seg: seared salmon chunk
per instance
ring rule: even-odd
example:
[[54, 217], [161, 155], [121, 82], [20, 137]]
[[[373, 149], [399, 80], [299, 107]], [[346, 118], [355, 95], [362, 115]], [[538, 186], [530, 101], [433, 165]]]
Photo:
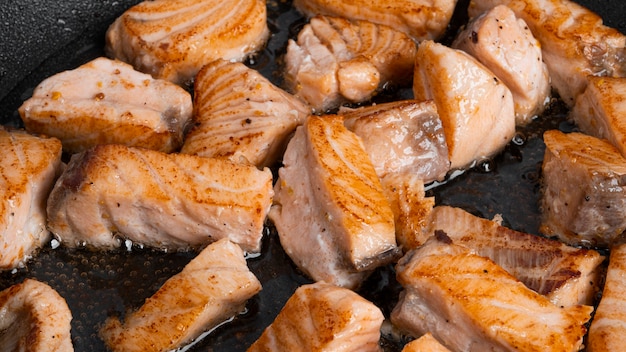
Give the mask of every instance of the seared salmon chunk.
[[311, 112], [310, 107], [292, 95], [275, 86], [258, 72], [240, 63], [235, 63], [222, 60], [217, 60], [205, 66], [196, 76], [194, 94], [194, 126], [186, 136], [181, 152], [208, 157], [224, 157], [236, 162], [248, 162], [260, 167], [273, 165], [281, 158], [289, 138], [297, 126], [301, 125]]
[[514, 11], [517, 17], [523, 19], [534, 36], [539, 41], [542, 51], [542, 57], [548, 68], [552, 87], [569, 107], [573, 106], [578, 95], [583, 92], [587, 84], [587, 75], [617, 77], [626, 76], [626, 37], [617, 30], [604, 25], [601, 17], [575, 2], [568, 0], [471, 0], [469, 7], [470, 17], [475, 17], [498, 5], [506, 5]]
[[171, 351], [182, 347], [191, 342], [201, 334], [243, 311], [247, 301], [261, 290], [261, 284], [247, 266], [242, 248], [226, 239], [222, 239], [206, 247], [177, 274], [168, 279], [155, 294], [148, 298], [139, 309], [126, 315], [122, 322], [116, 317], [109, 317], [100, 331], [101, 336], [110, 350], [122, 352], [134, 352]]
[[357, 103], [367, 101], [386, 85], [409, 85], [416, 51], [415, 43], [405, 34], [391, 27], [360, 20], [351, 21], [341, 17], [315, 16], [302, 29], [298, 34], [297, 40], [289, 40], [285, 57], [285, 81], [287, 90], [309, 104], [317, 112], [323, 112], [336, 108], [344, 102]]
[[516, 124], [512, 94], [508, 87], [483, 65], [468, 54], [460, 50], [454, 49], [432, 41], [425, 41], [419, 45], [415, 63], [413, 89], [415, 100], [434, 100], [442, 123], [452, 169], [462, 169], [470, 167], [477, 161], [494, 156], [505, 148], [514, 135]]
[[2, 155], [0, 162], [0, 270], [9, 270], [24, 265], [29, 258], [50, 239], [50, 233], [47, 228], [46, 203], [54, 184], [62, 169], [61, 154], [61, 143], [58, 139], [34, 136], [23, 131], [8, 131], [0, 126], [0, 148]]
[[149, 75], [136, 71], [129, 65], [120, 61], [103, 58], [98, 58], [75, 69], [61, 72], [46, 79], [38, 85], [31, 98], [25, 101], [19, 109], [26, 130], [56, 137], [62, 141], [64, 150], [69, 153], [78, 153], [99, 144], [119, 144], [169, 152], [177, 151], [182, 144], [184, 134], [192, 118], [192, 102], [191, 95], [179, 86], [167, 81], [154, 79]]
[[594, 307], [583, 305], [561, 307], [553, 304], [545, 297], [531, 290], [491, 260], [476, 254], [466, 247], [455, 244], [444, 232], [440, 231], [423, 246], [406, 254], [396, 265], [398, 282], [404, 287], [398, 303], [391, 314], [391, 320], [394, 325], [413, 336], [419, 336], [429, 332], [452, 351], [525, 351], [530, 352], [563, 351], [574, 352], [581, 349], [586, 329], [585, 325], [590, 319]]
[[580, 304], [592, 305], [600, 288], [601, 278], [601, 267], [604, 257], [596, 250], [571, 247], [557, 240], [517, 231], [504, 227], [495, 221], [477, 217], [462, 209], [448, 206], [437, 206], [432, 211], [426, 234], [432, 236], [437, 231], [444, 231], [456, 244], [466, 246], [479, 254], [491, 259], [533, 290], [545, 296], [556, 305], [565, 306]]
[[112, 23], [106, 34], [106, 45], [105, 50], [108, 56], [129, 63], [139, 71], [179, 84], [189, 84], [202, 66], [218, 59], [241, 61], [259, 51], [265, 44], [269, 36], [266, 4], [265, 0], [238, 0], [225, 2], [220, 0], [156, 0], [140, 2], [126, 11]]
[[381, 350], [379, 346], [380, 330], [384, 317], [382, 311], [376, 306], [351, 290], [322, 282], [300, 286], [287, 302], [271, 325], [265, 329], [262, 335], [247, 351], [252, 352], [271, 351], [275, 352], [310, 351], [326, 351], [331, 352], [342, 351], [370, 351], [375, 352]]
[[577, 246], [609, 248], [613, 244], [623, 239], [626, 228], [626, 160], [613, 145], [606, 140], [576, 132], [566, 134], [557, 130], [551, 130], [544, 133], [546, 148], [542, 168], [542, 190], [541, 201], [542, 217], [540, 230], [544, 235], [558, 237], [561, 241]]
[[299, 268], [316, 281], [323, 281], [347, 288], [357, 288], [374, 268], [387, 264], [396, 258], [399, 252], [395, 239], [394, 216], [381, 184], [359, 138], [344, 127], [342, 116], [334, 115], [319, 116], [311, 115], [303, 125], [297, 129], [287, 148], [275, 188], [275, 201], [269, 216], [277, 228], [282, 247]]
[[47, 210], [50, 229], [59, 241], [70, 248], [85, 245], [96, 248], [109, 249], [120, 247], [127, 239], [131, 243], [166, 250], [187, 249], [201, 247], [222, 238], [229, 238], [248, 252], [260, 252], [263, 225], [272, 200], [272, 175], [269, 169], [260, 170], [251, 165], [236, 164], [226, 160], [179, 154], [167, 154], [151, 150], [114, 145], [104, 145], [73, 156], [67, 168], [57, 182], [49, 198]]
[[626, 78], [618, 77], [620, 78], [588, 76], [588, 84], [584, 92], [578, 96], [575, 106], [571, 109], [569, 117], [583, 133], [607, 140], [613, 144], [621, 153], [626, 158], [626, 125], [624, 117], [626, 113]]
[[606, 275], [604, 287], [602, 295], [589, 330], [587, 351], [592, 352], [602, 352], [617, 351], [623, 348], [626, 343], [626, 298], [623, 293], [626, 292], [626, 244], [617, 244], [611, 248], [609, 264]]
[[71, 335], [71, 326], [72, 314], [64, 298], [59, 295], [57, 291], [48, 285], [33, 279], [27, 279], [20, 283], [12, 286], [0, 292], [0, 310], [1, 314], [0, 325], [0, 350], [7, 351], [42, 352], [74, 351]]
[[516, 124], [521, 126], [526, 125], [543, 111], [547, 103], [550, 93], [550, 79], [547, 67], [542, 58], [541, 46], [526, 24], [523, 19], [519, 19], [511, 9], [503, 5], [499, 5], [473, 19], [462, 32], [457, 35], [452, 47], [463, 50], [476, 58], [490, 70], [511, 90], [515, 106]]

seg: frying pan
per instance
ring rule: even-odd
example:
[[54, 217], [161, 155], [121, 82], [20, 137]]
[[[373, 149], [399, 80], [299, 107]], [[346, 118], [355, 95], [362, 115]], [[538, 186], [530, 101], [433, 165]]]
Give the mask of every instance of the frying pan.
[[[4, 0], [0, 8], [0, 122], [5, 126], [22, 127], [17, 109], [25, 99], [30, 97], [35, 86], [45, 78], [60, 71], [72, 69], [103, 54], [104, 34], [108, 26], [116, 17], [140, 0], [67, 0], [63, 1], [41, 0]], [[98, 338], [98, 328], [108, 316], [119, 315], [138, 307], [171, 276], [178, 272], [194, 257], [195, 253], [166, 253], [138, 248], [103, 253], [46, 246], [24, 268], [0, 273], [0, 290], [29, 278], [36, 278], [51, 285], [65, 298], [73, 314], [72, 337], [76, 351], [105, 351], [104, 343]], [[437, 203], [461, 207], [477, 215], [488, 218], [502, 213], [505, 225], [517, 230], [537, 234], [539, 225], [538, 203], [543, 152], [542, 131], [553, 128], [574, 129], [565, 119], [567, 110], [556, 101], [541, 118], [519, 131], [515, 139], [501, 155], [480, 165], [445, 184], [430, 189], [427, 195], [436, 197]], [[295, 268], [280, 246], [275, 230], [268, 223], [261, 255], [248, 259], [248, 265], [263, 284], [263, 291], [248, 302], [246, 312], [212, 331], [186, 350], [193, 351], [244, 351], [274, 319], [286, 301], [298, 286], [312, 282]], [[290, 1], [268, 0], [268, 23], [273, 34], [265, 50], [255, 60], [246, 62], [277, 84], [281, 84], [280, 69], [277, 60], [284, 51], [287, 38], [293, 38], [305, 20], [290, 7]], [[395, 281], [393, 267], [378, 269], [365, 283], [359, 293], [379, 305], [387, 317], [397, 300], [400, 287]], [[626, 33], [626, 3], [622, 0], [577, 0], [581, 4], [600, 14], [607, 25]], [[394, 341], [383, 340], [385, 350], [392, 351], [402, 348]], [[406, 96], [407, 91], [396, 91], [383, 98], [392, 99]], [[463, 11], [459, 11], [453, 20], [457, 26], [464, 21]], [[460, 0], [459, 9], [467, 7], [467, 0]]]

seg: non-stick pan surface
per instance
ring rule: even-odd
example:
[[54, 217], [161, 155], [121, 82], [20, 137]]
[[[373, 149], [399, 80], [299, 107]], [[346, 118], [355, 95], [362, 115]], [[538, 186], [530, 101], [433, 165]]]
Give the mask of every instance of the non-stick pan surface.
[[[136, 0], [63, 0], [5, 0], [0, 7], [0, 124], [21, 128], [21, 121], [16, 111], [22, 101], [30, 97], [35, 86], [49, 75], [73, 68], [103, 54], [104, 34], [109, 24], [126, 9], [140, 1]], [[93, 252], [86, 250], [53, 249], [48, 245], [22, 269], [0, 273], [0, 291], [27, 278], [36, 278], [52, 286], [66, 299], [73, 314], [72, 337], [76, 351], [106, 351], [97, 334], [98, 328], [108, 316], [124, 314], [127, 310], [137, 308], [168, 278], [182, 268], [196, 253], [165, 253], [137, 248], [112, 252]], [[538, 234], [539, 219], [538, 198], [544, 147], [540, 132], [550, 128], [573, 129], [565, 120], [566, 109], [555, 101], [546, 114], [519, 132], [517, 137], [501, 155], [443, 185], [431, 189], [428, 195], [435, 195], [437, 203], [459, 206], [477, 215], [489, 218], [501, 213], [506, 225], [520, 231]], [[263, 284], [263, 291], [248, 302], [247, 311], [209, 334], [188, 350], [193, 351], [244, 351], [273, 320], [296, 287], [311, 281], [298, 272], [283, 251], [272, 228], [267, 226], [262, 255], [248, 259], [248, 265]], [[294, 37], [304, 20], [290, 5], [289, 1], [268, 0], [268, 22], [273, 34], [266, 49], [250, 66], [257, 69], [277, 84], [281, 84], [280, 67], [276, 61], [284, 51], [287, 38]], [[396, 301], [399, 290], [391, 266], [377, 271], [365, 284], [360, 293], [380, 306], [387, 316]], [[607, 24], [626, 33], [626, 3], [622, 0], [578, 0], [602, 16]], [[408, 91], [400, 91], [380, 98], [387, 99], [406, 97]], [[459, 24], [465, 19], [461, 11], [455, 20]], [[384, 347], [388, 350], [398, 349], [392, 342]], [[458, 6], [466, 6], [468, 0], [461, 0]]]

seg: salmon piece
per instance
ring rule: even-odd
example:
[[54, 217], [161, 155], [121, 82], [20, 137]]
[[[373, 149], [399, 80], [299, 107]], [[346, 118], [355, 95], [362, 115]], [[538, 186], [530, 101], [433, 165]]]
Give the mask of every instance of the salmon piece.
[[379, 345], [380, 331], [384, 318], [382, 311], [376, 306], [349, 289], [342, 288], [323, 282], [319, 282], [311, 284], [300, 286], [290, 298], [272, 323], [264, 331], [257, 341], [250, 346], [247, 352], [276, 351], [381, 351]]
[[488, 257], [531, 289], [545, 296], [557, 306], [569, 306], [579, 304], [592, 305], [600, 288], [601, 272], [600, 265], [605, 258], [598, 251], [567, 246], [559, 241], [513, 230], [505, 227], [494, 221], [475, 216], [462, 209], [448, 206], [437, 206], [432, 211], [428, 228], [426, 233], [432, 236], [437, 231], [443, 231], [457, 244], [470, 248], [479, 255]]
[[626, 75], [626, 37], [616, 29], [605, 26], [601, 17], [581, 5], [569, 0], [470, 0], [469, 15], [474, 17], [498, 5], [506, 5], [514, 11], [517, 17], [524, 20], [541, 46], [543, 59], [547, 65], [551, 80], [551, 85], [569, 107], [573, 106], [578, 95], [584, 91], [587, 83], [586, 77], [590, 75], [599, 76], [620, 77]]
[[407, 344], [403, 347], [402, 352], [449, 352], [451, 351], [437, 341], [430, 333], [426, 333], [419, 338], [412, 341]]
[[182, 85], [189, 83], [204, 64], [219, 59], [234, 61], [242, 61], [262, 49], [269, 37], [267, 18], [266, 2], [262, 0], [240, 0], [225, 2], [218, 0], [156, 0], [141, 2], [127, 10], [111, 24], [107, 31], [105, 50], [107, 56], [129, 63], [139, 71]]
[[510, 91], [492, 72], [466, 53], [431, 41], [424, 41], [419, 46], [415, 63], [413, 89], [415, 100], [434, 100], [442, 123], [448, 148], [451, 169], [462, 169], [471, 166], [475, 161], [491, 157], [500, 152], [513, 137], [515, 133], [515, 119], [513, 99]]
[[404, 287], [398, 303], [391, 313], [391, 321], [396, 327], [416, 337], [429, 332], [452, 351], [577, 351], [581, 349], [586, 330], [585, 326], [593, 310], [592, 306], [577, 305], [562, 308], [553, 304], [546, 298], [531, 290], [491, 260], [476, 254], [466, 247], [455, 244], [441, 231], [423, 246], [406, 254], [397, 264], [396, 269], [398, 282]]
[[234, 161], [244, 160], [260, 167], [273, 165], [281, 158], [288, 139], [298, 125], [302, 124], [311, 111], [309, 107], [298, 99], [277, 87], [259, 73], [241, 63], [234, 63], [222, 60], [216, 60], [203, 68], [196, 76], [194, 94], [194, 126], [186, 136], [181, 152], [207, 157], [225, 157]]
[[379, 104], [347, 111], [340, 112], [344, 119], [345, 126], [360, 137], [379, 177], [383, 178], [389, 174], [402, 173], [409, 173], [418, 177], [425, 183], [444, 180], [450, 167], [450, 162], [448, 158], [448, 150], [441, 120], [438, 115], [435, 103], [431, 101], [405, 100]]
[[533, 35], [523, 19], [516, 18], [515, 13], [509, 8], [503, 5], [499, 5], [474, 18], [456, 38], [452, 44], [453, 48], [460, 49], [468, 53], [477, 59], [491, 71], [510, 89], [513, 96], [516, 120], [516, 124], [520, 126], [526, 125], [544, 110], [550, 94], [550, 79], [547, 67], [542, 58], [541, 47], [538, 41]]
[[286, 150], [275, 187], [275, 198], [269, 216], [277, 228], [282, 247], [299, 268], [316, 281], [322, 281], [348, 288], [356, 288], [376, 267], [384, 265], [395, 259], [400, 252], [395, 240], [394, 217], [379, 180], [359, 138], [344, 127], [342, 118], [338, 115], [317, 116], [312, 114], [302, 127], [298, 127]]
[[114, 145], [103, 145], [82, 153], [73, 155], [66, 170], [60, 177], [50, 195], [47, 211], [50, 229], [60, 242], [69, 247], [86, 246], [105, 249], [116, 248], [125, 240], [138, 244], [165, 250], [177, 250], [203, 246], [222, 238], [229, 238], [248, 252], [259, 252], [264, 222], [272, 200], [272, 175], [269, 169], [259, 170], [255, 166], [235, 164], [226, 160], [179, 154], [167, 154], [151, 150]]
[[21, 105], [19, 112], [27, 131], [56, 137], [62, 141], [64, 150], [70, 153], [80, 152], [100, 144], [120, 144], [170, 152], [178, 150], [182, 144], [185, 131], [192, 117], [192, 102], [191, 95], [180, 87], [167, 81], [154, 79], [149, 75], [136, 71], [126, 63], [101, 57], [93, 60], [73, 70], [64, 71], [46, 79], [38, 85], [32, 96]]
[[443, 36], [452, 17], [457, 0], [436, 0], [432, 1], [416, 0], [402, 0], [391, 2], [383, 0], [359, 0], [350, 2], [331, 0], [294, 0], [293, 6], [309, 18], [318, 14], [342, 17], [359, 20], [365, 20], [395, 28], [407, 34], [414, 40], [418, 42], [428, 39], [437, 39]]
[[599, 138], [609, 140], [626, 158], [626, 124], [623, 118], [626, 108], [626, 78], [620, 78], [588, 76], [588, 84], [584, 92], [578, 96], [575, 106], [570, 111], [569, 118], [574, 121], [582, 132]]
[[568, 244], [587, 247], [607, 247], [623, 238], [626, 228], [626, 160], [612, 144], [605, 140], [575, 132], [566, 134], [556, 130], [545, 131], [543, 138], [546, 146], [542, 168], [542, 195], [540, 200], [542, 212], [540, 232], [549, 237], [554, 236]]
[[302, 29], [298, 34], [297, 41], [289, 39], [285, 59], [285, 83], [287, 90], [308, 103], [315, 111], [320, 112], [336, 108], [344, 102], [363, 102], [368, 100], [387, 84], [409, 85], [416, 51], [415, 43], [405, 34], [393, 28], [364, 21], [356, 20], [350, 21], [341, 17], [315, 16]]
[[623, 293], [626, 292], [626, 282], [623, 281], [626, 276], [626, 244], [616, 244], [611, 248], [609, 264], [605, 279], [604, 288], [601, 299], [595, 312], [594, 317], [589, 329], [587, 345], [587, 351], [592, 352], [602, 352], [617, 351], [621, 350], [626, 343], [626, 298]]
[[72, 315], [66, 301], [51, 287], [46, 284], [33, 279], [26, 279], [21, 283], [14, 285], [0, 292], [0, 310], [2, 318], [0, 322], [0, 350], [7, 351], [42, 352], [74, 351], [71, 336], [71, 325]]
[[8, 131], [0, 126], [0, 149], [4, 155], [0, 159], [0, 228], [0, 270], [8, 270], [23, 266], [30, 257], [50, 239], [50, 233], [46, 227], [46, 201], [56, 179], [61, 172], [62, 167], [61, 156], [62, 151], [61, 142], [55, 138], [38, 137], [22, 131]]
[[261, 290], [261, 284], [248, 267], [241, 248], [227, 239], [221, 239], [205, 248], [177, 274], [166, 281], [156, 293], [147, 299], [139, 309], [126, 315], [122, 324], [118, 317], [109, 317], [100, 331], [100, 335], [110, 350], [129, 352], [170, 351], [182, 347], [191, 342], [205, 332], [228, 320], [244, 310], [246, 302]]

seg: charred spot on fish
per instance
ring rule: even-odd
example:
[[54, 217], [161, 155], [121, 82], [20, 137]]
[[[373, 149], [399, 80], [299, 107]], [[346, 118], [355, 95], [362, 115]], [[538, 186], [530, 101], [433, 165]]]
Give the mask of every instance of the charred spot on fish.
[[447, 235], [445, 231], [441, 230], [435, 230], [434, 235], [434, 236], [436, 240], [445, 244], [452, 244], [452, 239]]
[[494, 76], [493, 79], [496, 84], [500, 83], [499, 82], [498, 78]]
[[471, 42], [475, 44], [478, 43], [478, 33], [476, 31], [472, 31], [470, 36]]
[[589, 195], [585, 195], [584, 199], [586, 200], [584, 201], [588, 201], [587, 202], [591, 200], [591, 197]]
[[98, 93], [94, 95], [94, 100], [99, 101], [103, 100], [105, 98], [105, 94], [101, 92]]

